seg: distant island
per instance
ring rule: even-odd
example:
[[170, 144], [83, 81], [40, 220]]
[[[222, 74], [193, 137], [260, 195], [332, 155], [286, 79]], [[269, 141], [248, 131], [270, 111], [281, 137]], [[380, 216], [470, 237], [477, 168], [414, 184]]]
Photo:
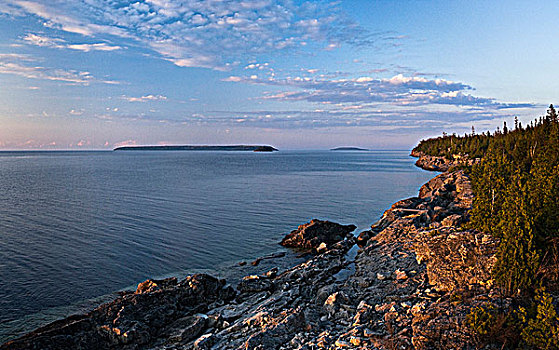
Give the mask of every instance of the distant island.
[[355, 147], [339, 147], [331, 149], [331, 151], [370, 151], [367, 149]]
[[271, 152], [278, 151], [277, 149], [271, 146], [255, 145], [165, 145], [163, 146], [124, 146], [115, 148], [114, 151], [241, 151], [264, 152]]

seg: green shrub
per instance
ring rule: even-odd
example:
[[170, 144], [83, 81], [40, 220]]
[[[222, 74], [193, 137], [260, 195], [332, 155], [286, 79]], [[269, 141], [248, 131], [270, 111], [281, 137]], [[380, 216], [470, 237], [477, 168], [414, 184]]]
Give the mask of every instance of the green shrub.
[[553, 283], [559, 284], [559, 214], [559, 180], [559, 119], [554, 108], [550, 106], [546, 116], [537, 119], [524, 129], [516, 119], [514, 129], [510, 130], [504, 125], [502, 131], [461, 136], [454, 135], [421, 141], [415, 150], [432, 155], [450, 158], [456, 154], [467, 155], [471, 158], [481, 158], [481, 161], [473, 166], [470, 173], [474, 195], [473, 205], [467, 227], [479, 230], [499, 238], [500, 242], [497, 255], [498, 260], [492, 273], [497, 286], [510, 295], [530, 294], [536, 289], [536, 281], [543, 281], [549, 286]]
[[492, 304], [488, 304], [474, 308], [466, 317], [465, 323], [469, 330], [474, 344], [478, 349], [490, 345], [505, 349], [531, 349], [554, 350], [559, 349], [559, 318], [551, 296], [544, 288], [538, 288], [534, 298], [527, 301], [524, 306], [519, 306], [515, 309], [504, 310], [498, 308]]
[[559, 318], [556, 310], [553, 304], [551, 296], [543, 289], [539, 289], [537, 292], [533, 302], [531, 308], [527, 309], [520, 307], [518, 312], [520, 321], [524, 324], [521, 332], [522, 342], [530, 348], [543, 349], [559, 349]]
[[514, 313], [506, 312], [497, 308], [492, 303], [474, 308], [466, 317], [465, 322], [470, 331], [474, 345], [478, 348], [482, 348], [488, 345], [497, 345], [503, 348], [515, 348], [520, 339], [516, 321]]

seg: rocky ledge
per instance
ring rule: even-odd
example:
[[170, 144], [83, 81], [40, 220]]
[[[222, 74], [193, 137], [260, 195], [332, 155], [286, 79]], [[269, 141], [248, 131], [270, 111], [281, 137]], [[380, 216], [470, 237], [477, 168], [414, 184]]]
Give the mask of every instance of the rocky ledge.
[[[245, 276], [235, 288], [209, 275], [194, 275], [180, 282], [175, 279], [149, 280], [140, 284], [136, 292], [125, 295], [85, 315], [76, 316], [50, 324], [23, 337], [3, 345], [2, 349], [333, 349], [472, 349], [476, 348], [465, 322], [466, 315], [475, 307], [490, 300], [504, 308], [511, 301], [500, 298], [492, 289], [490, 274], [498, 242], [489, 235], [459, 227], [467, 220], [472, 201], [472, 192], [469, 179], [462, 171], [440, 174], [422, 187], [418, 196], [396, 202], [370, 230], [362, 232], [357, 238], [350, 234], [356, 227], [315, 220], [301, 226], [283, 239], [283, 244], [309, 250], [308, 260], [283, 272], [275, 267], [265, 273]], [[361, 247], [355, 255], [357, 241]]]
[[472, 159], [465, 155], [453, 155], [452, 160], [445, 157], [440, 157], [428, 155], [422, 152], [413, 149], [410, 155], [414, 157], [418, 158], [415, 165], [425, 170], [434, 171], [445, 172], [461, 166], [470, 166], [480, 160], [478, 159]]

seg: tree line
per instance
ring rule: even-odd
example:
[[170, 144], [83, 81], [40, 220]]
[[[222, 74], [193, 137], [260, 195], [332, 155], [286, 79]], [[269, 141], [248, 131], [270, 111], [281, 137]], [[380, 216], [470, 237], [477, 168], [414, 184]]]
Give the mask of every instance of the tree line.
[[469, 227], [489, 233], [500, 239], [500, 244], [497, 255], [498, 260], [493, 272], [495, 280], [509, 295], [535, 288], [538, 281], [544, 281], [555, 285], [559, 279], [559, 125], [557, 112], [551, 104], [546, 115], [535, 120], [525, 127], [516, 118], [513, 128], [509, 129], [505, 123], [502, 128], [492, 133], [475, 134], [475, 130], [463, 136], [445, 134], [441, 137], [421, 141], [415, 150], [431, 155], [451, 158], [457, 154], [482, 160], [471, 168], [470, 174], [474, 194], [474, 198]]
[[457, 154], [471, 158], [480, 158], [472, 167], [465, 170], [470, 174], [474, 196], [473, 205], [467, 227], [489, 233], [500, 239], [497, 255], [497, 261], [492, 272], [495, 283], [505, 295], [514, 296], [515, 306], [508, 310], [500, 310], [492, 304], [474, 309], [467, 317], [466, 321], [479, 348], [492, 344], [504, 348], [559, 349], [559, 316], [555, 308], [552, 295], [559, 293], [559, 121], [555, 108], [550, 105], [545, 116], [536, 119], [525, 127], [515, 118], [514, 126], [510, 129], [506, 125], [492, 133], [476, 134], [472, 127], [472, 133], [462, 136], [445, 134], [441, 137], [423, 140], [414, 150], [430, 155], [451, 158]]

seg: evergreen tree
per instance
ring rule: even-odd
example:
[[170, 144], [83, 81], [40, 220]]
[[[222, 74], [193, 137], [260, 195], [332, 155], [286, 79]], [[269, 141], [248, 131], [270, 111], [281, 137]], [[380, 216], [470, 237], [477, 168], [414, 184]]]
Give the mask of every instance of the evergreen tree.
[[452, 158], [452, 154], [467, 154], [472, 158], [481, 158], [481, 162], [473, 166], [470, 173], [474, 197], [469, 226], [493, 235], [501, 240], [497, 255], [498, 259], [493, 272], [496, 282], [505, 290], [511, 293], [533, 289], [538, 281], [554, 283], [559, 287], [559, 127], [557, 112], [551, 104], [546, 115], [533, 121], [524, 130], [516, 117], [514, 131], [508, 129], [505, 121], [502, 133], [498, 127], [493, 136], [490, 132], [459, 137], [455, 135], [420, 141], [416, 149], [428, 154]]
[[558, 118], [557, 113], [552, 103], [550, 105], [547, 111], [546, 119], [550, 122], [556, 123]]

